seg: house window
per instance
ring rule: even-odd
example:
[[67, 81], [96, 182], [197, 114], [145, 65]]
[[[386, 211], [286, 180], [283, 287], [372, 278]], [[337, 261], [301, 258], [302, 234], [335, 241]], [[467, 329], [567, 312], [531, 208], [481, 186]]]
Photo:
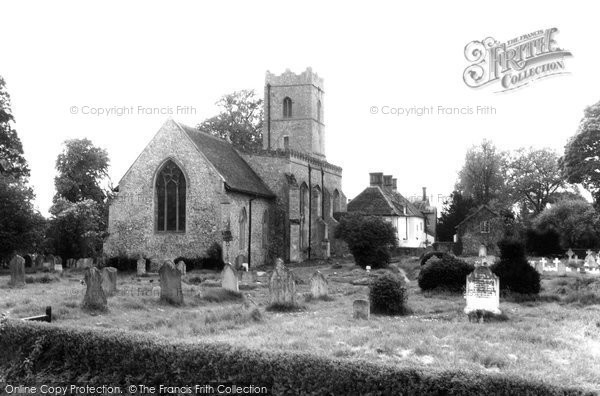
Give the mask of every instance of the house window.
[[182, 171], [173, 161], [169, 160], [164, 165], [159, 172], [157, 177], [155, 186], [156, 194], [156, 231], [185, 232], [186, 208], [186, 181]]
[[487, 221], [482, 221], [480, 224], [480, 232], [483, 233], [489, 233], [490, 231], [490, 226], [489, 221], [485, 220]]
[[246, 246], [246, 239], [247, 219], [246, 209], [242, 208], [239, 218], [239, 249], [241, 250], [245, 248]]
[[285, 97], [283, 101], [283, 117], [286, 118], [291, 118], [292, 116], [292, 101], [289, 97]]

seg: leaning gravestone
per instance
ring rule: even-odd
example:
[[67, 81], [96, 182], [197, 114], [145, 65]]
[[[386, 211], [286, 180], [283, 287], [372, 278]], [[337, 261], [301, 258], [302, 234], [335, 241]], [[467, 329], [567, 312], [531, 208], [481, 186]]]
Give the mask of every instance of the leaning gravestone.
[[104, 267], [102, 270], [102, 287], [104, 291], [107, 296], [113, 295], [117, 290], [117, 269], [113, 267]]
[[275, 268], [269, 280], [269, 286], [270, 304], [283, 305], [296, 305], [296, 285], [293, 274], [284, 265], [282, 259], [277, 259]]
[[184, 261], [182, 260], [180, 260], [177, 264], [177, 268], [178, 268], [182, 275], [183, 276], [187, 275], [186, 274], [186, 265]]
[[353, 318], [358, 319], [360, 319], [369, 320], [370, 312], [370, 308], [369, 301], [362, 299], [358, 299], [353, 302]]
[[221, 276], [221, 287], [228, 290], [235, 292], [239, 292], [239, 284], [237, 272], [234, 268], [230, 263], [226, 263], [222, 271]]
[[320, 271], [316, 270], [313, 274], [310, 279], [311, 294], [312, 298], [316, 299], [326, 297], [328, 296], [328, 282], [324, 275]]
[[83, 302], [82, 308], [93, 310], [105, 310], [107, 307], [107, 299], [104, 291], [102, 287], [102, 276], [96, 267], [86, 268], [84, 279], [86, 286], [86, 291]]
[[466, 287], [466, 306], [464, 311], [467, 315], [478, 310], [490, 312], [496, 314], [500, 314], [499, 303], [499, 278], [493, 273], [489, 267], [485, 266], [477, 266], [474, 271], [467, 276]]
[[17, 254], [16, 256], [11, 259], [10, 264], [10, 273], [11, 277], [8, 285], [17, 287], [25, 285], [25, 259]]
[[160, 284], [160, 300], [176, 305], [183, 305], [183, 296], [181, 278], [181, 273], [172, 261], [168, 260], [163, 263], [159, 270]]
[[146, 273], [146, 261], [144, 258], [140, 257], [137, 261], [137, 274], [138, 276], [145, 275]]

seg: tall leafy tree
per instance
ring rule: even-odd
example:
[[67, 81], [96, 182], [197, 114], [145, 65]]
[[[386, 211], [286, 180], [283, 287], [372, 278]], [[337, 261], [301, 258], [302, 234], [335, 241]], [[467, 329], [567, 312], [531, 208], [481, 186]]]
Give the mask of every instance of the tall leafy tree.
[[547, 148], [540, 149], [528, 148], [521, 148], [508, 155], [503, 172], [506, 178], [506, 184], [514, 203], [520, 204], [522, 216], [527, 214], [534, 216], [542, 212], [547, 205], [552, 202], [559, 189], [563, 188], [566, 184], [561, 171], [558, 154], [552, 150]]
[[465, 158], [465, 162], [459, 173], [459, 179], [456, 187], [464, 195], [473, 199], [477, 205], [488, 204], [490, 201], [502, 199], [505, 191], [502, 170], [503, 163], [505, 159], [505, 154], [499, 151], [491, 141], [487, 140], [483, 140], [479, 145], [472, 146], [467, 152]]
[[229, 140], [236, 148], [242, 151], [254, 151], [260, 149], [262, 145], [263, 101], [256, 94], [254, 90], [242, 90], [225, 95], [216, 103], [222, 111], [219, 114], [202, 122], [197, 127], [199, 130], [221, 138]]
[[565, 147], [565, 153], [562, 165], [569, 183], [580, 183], [592, 194], [596, 208], [600, 208], [600, 102], [586, 108], [582, 119], [575, 135], [571, 137]]
[[473, 198], [464, 196], [460, 191], [453, 191], [448, 200], [444, 201], [444, 207], [437, 225], [437, 236], [439, 240], [449, 242], [453, 241], [453, 236], [456, 232], [456, 226], [467, 217], [472, 210], [477, 207]]
[[14, 118], [12, 114], [10, 96], [6, 89], [5, 81], [0, 75], [0, 174], [14, 177], [18, 179], [25, 179], [30, 175], [30, 171], [24, 156], [22, 144], [13, 125], [14, 123]]
[[90, 199], [96, 202], [103, 202], [107, 195], [101, 186], [102, 179], [108, 178], [109, 157], [106, 150], [94, 146], [90, 140], [85, 138], [68, 140], [64, 143], [65, 147], [64, 151], [57, 156], [56, 167], [58, 174], [55, 178], [55, 184], [56, 190], [55, 201], [61, 197], [71, 202], [78, 202], [86, 199]]

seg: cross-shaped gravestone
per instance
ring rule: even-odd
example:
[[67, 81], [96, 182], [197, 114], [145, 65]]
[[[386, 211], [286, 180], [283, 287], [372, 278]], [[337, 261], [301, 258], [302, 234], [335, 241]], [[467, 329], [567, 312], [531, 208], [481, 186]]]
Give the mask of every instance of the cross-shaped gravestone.
[[588, 256], [594, 253], [593, 252], [593, 251], [589, 249], [586, 251], [586, 255], [588, 255]]
[[553, 263], [555, 266], [559, 266], [558, 265], [560, 262], [561, 261], [557, 258], [556, 257], [553, 261]]
[[546, 266], [547, 260], [544, 258], [543, 257], [540, 261], [544, 267]]
[[535, 262], [536, 264], [535, 260], [530, 260], [529, 263], [534, 269], [535, 267]]
[[573, 259], [574, 253], [570, 247], [569, 249], [566, 253], [566, 254], [568, 257], [570, 263]]

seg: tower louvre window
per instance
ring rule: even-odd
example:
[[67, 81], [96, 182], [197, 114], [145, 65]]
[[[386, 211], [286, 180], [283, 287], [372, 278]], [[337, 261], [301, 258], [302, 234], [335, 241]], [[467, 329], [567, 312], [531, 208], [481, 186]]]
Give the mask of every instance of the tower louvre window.
[[283, 101], [283, 117], [286, 118], [291, 118], [292, 116], [292, 101], [289, 97], [285, 97]]

